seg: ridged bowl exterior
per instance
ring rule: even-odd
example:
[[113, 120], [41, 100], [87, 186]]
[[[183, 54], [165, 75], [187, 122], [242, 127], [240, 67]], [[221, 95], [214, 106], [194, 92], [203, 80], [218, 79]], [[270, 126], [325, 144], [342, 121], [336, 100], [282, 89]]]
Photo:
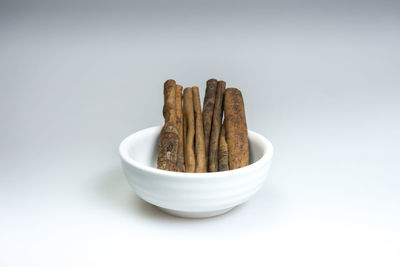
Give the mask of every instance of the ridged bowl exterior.
[[273, 152], [273, 147], [267, 139], [256, 133], [249, 131], [249, 140], [251, 159], [257, 159], [257, 161], [243, 168], [224, 172], [206, 173], [180, 173], [161, 170], [155, 168], [155, 164], [158, 141], [161, 125], [143, 130], [128, 137], [121, 143], [120, 148], [123, 169], [128, 180], [138, 196], [150, 203], [165, 209], [181, 212], [180, 216], [196, 217], [190, 215], [205, 214], [229, 209], [246, 201], [260, 189], [267, 177]]

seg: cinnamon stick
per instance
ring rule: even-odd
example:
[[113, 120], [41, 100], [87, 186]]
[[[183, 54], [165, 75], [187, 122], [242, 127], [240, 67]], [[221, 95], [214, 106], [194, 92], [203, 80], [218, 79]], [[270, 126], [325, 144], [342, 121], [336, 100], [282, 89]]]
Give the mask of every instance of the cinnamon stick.
[[197, 86], [192, 87], [193, 101], [194, 112], [195, 126], [195, 151], [196, 165], [195, 172], [207, 172], [207, 167], [205, 153], [204, 133], [203, 126], [203, 121], [202, 117], [200, 100], [199, 89]]
[[228, 146], [228, 155], [229, 169], [231, 170], [246, 166], [249, 164], [249, 159], [248, 136], [244, 104], [241, 92], [235, 88], [228, 88], [224, 94], [224, 108], [226, 139]]
[[224, 122], [221, 128], [221, 133], [219, 142], [218, 159], [218, 170], [221, 171], [225, 171], [229, 170], [228, 153], [228, 145], [226, 141], [225, 130], [225, 119]]
[[163, 114], [165, 122], [160, 134], [160, 142], [158, 151], [157, 168], [165, 170], [173, 171], [177, 171], [177, 159], [179, 143], [179, 134], [176, 123], [176, 92], [175, 88], [176, 84], [174, 80], [167, 80], [164, 84], [164, 101]]
[[193, 103], [193, 96], [192, 89], [193, 88], [189, 87], [184, 89], [183, 98], [183, 118], [184, 148], [184, 154], [185, 172], [195, 172], [196, 165], [194, 148], [195, 130], [194, 112]]
[[177, 160], [177, 169], [180, 173], [185, 171], [184, 158], [184, 154], [183, 133], [183, 123], [182, 102], [182, 86], [177, 84], [175, 88], [176, 92], [176, 120], [179, 137], [179, 142]]
[[202, 112], [203, 120], [204, 136], [205, 144], [205, 148], [206, 160], [208, 166], [208, 157], [209, 149], [210, 137], [212, 126], [212, 121], [214, 109], [215, 99], [216, 98], [217, 80], [215, 79], [209, 79], [206, 84], [206, 90], [203, 105], [203, 114]]
[[218, 171], [218, 151], [220, 132], [221, 124], [223, 96], [226, 85], [225, 81], [218, 81], [217, 85], [216, 96], [214, 107], [210, 140], [209, 146], [208, 169], [209, 172], [214, 172]]

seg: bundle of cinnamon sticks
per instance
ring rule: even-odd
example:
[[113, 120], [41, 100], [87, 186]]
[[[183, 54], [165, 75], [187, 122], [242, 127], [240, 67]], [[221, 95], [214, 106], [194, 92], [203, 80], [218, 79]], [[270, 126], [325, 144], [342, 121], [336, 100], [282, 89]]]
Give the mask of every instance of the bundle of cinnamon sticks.
[[172, 80], [167, 80], [164, 84], [164, 101], [163, 114], [165, 121], [160, 134], [160, 141], [158, 153], [157, 168], [165, 170], [183, 172], [212, 172], [232, 170], [249, 165], [249, 152], [246, 119], [243, 98], [240, 90], [235, 88], [226, 88], [226, 82], [211, 79], [207, 81], [202, 111], [200, 100], [199, 88], [195, 86], [185, 88], [182, 93], [183, 87]]

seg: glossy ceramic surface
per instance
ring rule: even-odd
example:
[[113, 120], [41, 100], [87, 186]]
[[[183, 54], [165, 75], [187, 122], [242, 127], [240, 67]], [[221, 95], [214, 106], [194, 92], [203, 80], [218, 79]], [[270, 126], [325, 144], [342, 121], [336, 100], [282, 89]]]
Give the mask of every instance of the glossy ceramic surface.
[[122, 141], [119, 148], [123, 167], [126, 177], [138, 196], [150, 203], [159, 207], [164, 211], [170, 214], [182, 217], [198, 218], [215, 216], [221, 214], [246, 201], [260, 189], [266, 179], [270, 166], [273, 153], [273, 146], [265, 137], [252, 131], [248, 131], [250, 154], [250, 165], [239, 169], [221, 172], [207, 173], [184, 173], [161, 170], [156, 168], [158, 142], [161, 126], [156, 126], [139, 131], [129, 136]]

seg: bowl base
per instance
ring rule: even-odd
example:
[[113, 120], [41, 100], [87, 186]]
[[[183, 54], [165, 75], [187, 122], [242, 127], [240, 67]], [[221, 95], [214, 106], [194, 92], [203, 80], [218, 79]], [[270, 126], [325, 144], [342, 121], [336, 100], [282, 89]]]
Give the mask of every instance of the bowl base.
[[172, 215], [185, 218], [205, 218], [212, 217], [224, 214], [232, 209], [232, 207], [224, 209], [213, 211], [199, 212], [195, 212], [181, 211], [175, 210], [159, 207], [162, 211], [171, 215]]

